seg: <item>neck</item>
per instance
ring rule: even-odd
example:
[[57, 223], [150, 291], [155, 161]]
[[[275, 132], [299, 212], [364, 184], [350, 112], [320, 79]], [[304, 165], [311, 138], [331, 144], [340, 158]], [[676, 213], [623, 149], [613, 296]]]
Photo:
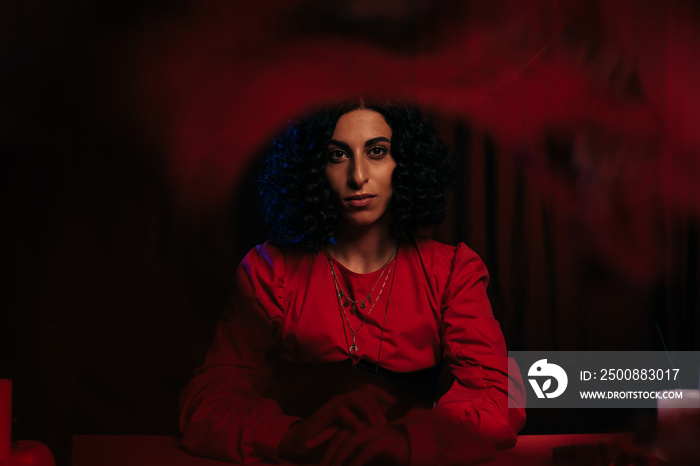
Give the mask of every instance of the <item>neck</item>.
[[389, 233], [387, 225], [378, 225], [368, 228], [361, 228], [348, 225], [343, 225], [338, 229], [338, 233], [331, 239], [328, 248], [333, 257], [350, 270], [357, 273], [370, 273], [382, 267], [396, 250], [397, 242]]

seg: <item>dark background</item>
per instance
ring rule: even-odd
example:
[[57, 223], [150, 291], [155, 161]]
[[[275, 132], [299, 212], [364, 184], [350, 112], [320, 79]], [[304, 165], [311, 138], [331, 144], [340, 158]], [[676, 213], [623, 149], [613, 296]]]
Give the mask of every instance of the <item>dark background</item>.
[[[0, 146], [4, 215], [2, 236], [4, 275], [0, 323], [0, 376], [14, 379], [14, 437], [46, 441], [62, 464], [69, 463], [71, 434], [176, 434], [178, 393], [204, 357], [237, 264], [250, 247], [266, 238], [257, 210], [255, 180], [259, 155], [280, 125], [307, 105], [329, 97], [365, 92], [385, 94], [422, 105], [453, 150], [460, 185], [451, 195], [447, 222], [427, 233], [447, 243], [464, 241], [479, 253], [491, 271], [490, 298], [511, 350], [629, 350], [700, 350], [699, 300], [700, 104], [700, 10], [693, 1], [610, 2], [582, 1], [505, 2], [455, 1], [285, 1], [272, 11], [236, 2], [114, 2], [14, 0], [0, 6]], [[525, 433], [577, 432], [643, 428], [650, 420], [645, 412], [531, 410]]]

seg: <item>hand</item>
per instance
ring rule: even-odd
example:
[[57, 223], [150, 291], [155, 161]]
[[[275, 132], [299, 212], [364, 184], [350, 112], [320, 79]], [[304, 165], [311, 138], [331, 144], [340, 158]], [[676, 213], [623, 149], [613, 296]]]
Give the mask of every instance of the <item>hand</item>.
[[313, 452], [316, 448], [342, 433], [344, 438], [348, 433], [364, 431], [367, 427], [386, 424], [386, 411], [396, 403], [396, 399], [386, 391], [375, 385], [368, 384], [352, 391], [332, 398], [309, 418], [292, 424], [284, 436], [278, 448], [280, 455], [305, 456]]
[[351, 460], [350, 466], [361, 466], [376, 458], [381, 457], [383, 463], [406, 465], [410, 460], [410, 443], [408, 434], [404, 428], [385, 424], [372, 427], [356, 433], [346, 431], [339, 433], [326, 450], [321, 466], [342, 465]]

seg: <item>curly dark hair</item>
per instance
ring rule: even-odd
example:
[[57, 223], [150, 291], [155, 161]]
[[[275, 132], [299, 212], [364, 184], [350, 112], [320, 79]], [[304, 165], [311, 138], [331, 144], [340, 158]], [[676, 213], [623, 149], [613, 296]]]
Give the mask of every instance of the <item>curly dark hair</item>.
[[265, 219], [271, 229], [268, 240], [279, 245], [294, 244], [316, 248], [333, 236], [338, 220], [338, 211], [331, 198], [331, 189], [325, 174], [327, 159], [325, 150], [330, 141], [339, 117], [355, 109], [368, 109], [380, 113], [392, 130], [391, 153], [397, 164], [392, 176], [392, 196], [389, 207], [390, 217], [390, 233], [399, 240], [409, 237], [419, 228], [440, 223], [445, 217], [446, 189], [452, 183], [451, 172], [448, 165], [449, 149], [437, 136], [433, 126], [426, 121], [418, 107], [381, 101], [370, 101], [363, 98], [333, 104], [305, 113], [299, 120], [290, 122], [284, 132], [275, 138], [269, 151], [259, 181], [260, 192], [265, 209]]

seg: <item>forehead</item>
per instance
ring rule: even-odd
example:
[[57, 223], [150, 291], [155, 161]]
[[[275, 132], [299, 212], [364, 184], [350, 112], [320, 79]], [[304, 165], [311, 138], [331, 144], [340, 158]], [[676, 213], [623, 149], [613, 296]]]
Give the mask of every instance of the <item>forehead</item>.
[[338, 120], [335, 127], [333, 135], [333, 139], [349, 142], [356, 140], [360, 143], [370, 139], [382, 136], [391, 139], [392, 131], [381, 114], [372, 110], [364, 109], [358, 109], [347, 113], [341, 116]]

